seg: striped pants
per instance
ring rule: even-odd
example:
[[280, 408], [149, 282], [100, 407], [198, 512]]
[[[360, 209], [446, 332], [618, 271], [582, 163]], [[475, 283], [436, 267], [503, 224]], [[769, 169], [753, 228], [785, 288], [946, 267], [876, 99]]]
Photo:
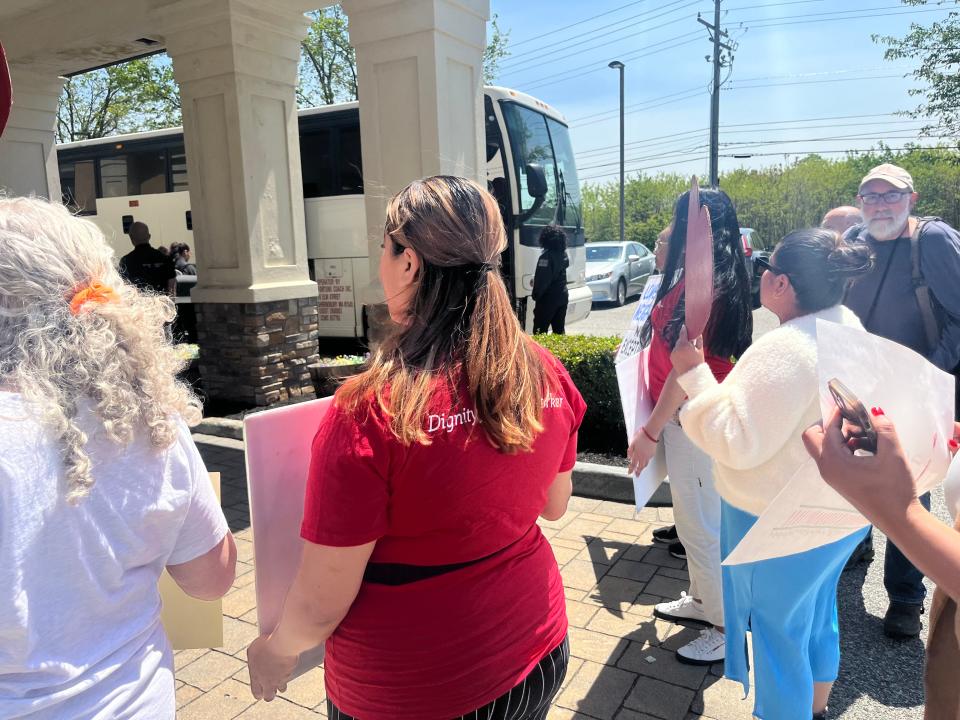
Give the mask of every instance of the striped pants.
[[[523, 681], [508, 692], [487, 705], [465, 714], [453, 720], [545, 720], [553, 699], [559, 691], [567, 669], [569, 657], [569, 641], [565, 638], [562, 643], [542, 659]], [[342, 712], [328, 699], [327, 704], [327, 715], [330, 720], [359, 720]]]

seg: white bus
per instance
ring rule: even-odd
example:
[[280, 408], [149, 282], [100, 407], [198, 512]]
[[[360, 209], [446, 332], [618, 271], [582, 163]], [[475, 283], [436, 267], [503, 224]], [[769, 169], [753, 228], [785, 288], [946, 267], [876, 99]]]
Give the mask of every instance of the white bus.
[[[518, 314], [528, 331], [532, 328], [532, 282], [539, 254], [538, 235], [543, 226], [553, 223], [563, 226], [568, 236], [568, 324], [588, 317], [593, 293], [585, 285], [585, 255], [579, 184], [567, 125], [558, 111], [523, 93], [499, 87], [486, 87], [484, 102], [488, 185], [500, 204], [510, 243], [502, 258], [502, 270]], [[364, 203], [358, 103], [354, 102], [298, 111], [309, 270], [318, 287], [320, 337], [366, 337], [366, 318], [360, 295], [370, 280]], [[193, 249], [194, 263], [199, 255], [193, 239], [187, 168], [181, 127], [58, 145], [57, 149], [63, 200], [100, 226], [119, 257], [131, 250], [126, 233], [134, 220], [149, 224], [155, 245], [185, 242]]]

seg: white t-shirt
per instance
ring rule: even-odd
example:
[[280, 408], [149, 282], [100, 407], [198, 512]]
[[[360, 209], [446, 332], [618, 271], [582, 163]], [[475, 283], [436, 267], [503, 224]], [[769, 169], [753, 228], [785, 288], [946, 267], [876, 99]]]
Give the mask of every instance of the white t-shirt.
[[95, 481], [91, 494], [75, 507], [65, 503], [60, 448], [26, 412], [20, 395], [0, 391], [0, 714], [3, 718], [116, 720], [126, 718], [169, 720], [175, 713], [172, 651], [159, 620], [161, 602], [156, 584], [164, 566], [189, 561], [214, 548], [229, 531], [201, 458], [184, 423], [173, 447], [159, 452], [142, 436], [124, 449], [97, 435], [100, 423], [90, 412], [81, 415], [80, 424], [90, 439], [87, 448]]

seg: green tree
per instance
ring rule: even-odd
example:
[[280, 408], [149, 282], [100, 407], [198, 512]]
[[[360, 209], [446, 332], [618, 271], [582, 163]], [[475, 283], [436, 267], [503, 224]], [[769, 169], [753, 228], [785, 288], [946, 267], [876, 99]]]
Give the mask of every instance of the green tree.
[[509, 56], [510, 52], [508, 48], [510, 31], [502, 31], [498, 24], [498, 15], [494, 13], [488, 26], [489, 36], [489, 41], [483, 53], [483, 76], [485, 84], [492, 84], [495, 80], [499, 70], [499, 63]]
[[309, 14], [312, 20], [307, 36], [301, 44], [302, 50], [299, 87], [297, 93], [299, 106], [325, 105], [357, 99], [357, 77], [355, 49], [350, 45], [347, 18], [338, 4]]
[[[892, 162], [905, 168], [911, 173], [920, 196], [916, 209], [918, 215], [938, 215], [955, 227], [960, 226], [960, 153], [948, 147], [923, 148], [917, 147], [896, 151], [882, 145], [873, 150], [835, 159], [812, 154], [785, 165], [776, 165], [760, 169], [737, 169], [721, 175], [721, 187], [734, 201], [740, 223], [757, 231], [755, 238], [763, 249], [770, 249], [791, 230], [818, 225], [824, 213], [832, 207], [854, 203], [860, 181], [870, 168], [885, 162]], [[625, 227], [627, 239], [642, 242], [651, 248], [658, 232], [670, 222], [675, 198], [688, 187], [689, 178], [674, 173], [630, 178], [625, 187], [626, 204]], [[585, 234], [588, 241], [616, 241], [619, 235], [619, 195], [617, 181], [602, 184], [584, 184], [582, 191]]]
[[[302, 52], [300, 66], [300, 80], [297, 92], [298, 104], [303, 107], [329, 104], [354, 100], [358, 98], [356, 59], [354, 48], [350, 45], [348, 18], [338, 4], [309, 14], [312, 20], [307, 37], [302, 43]], [[489, 41], [483, 53], [483, 77], [485, 83], [492, 83], [497, 75], [500, 62], [508, 56], [509, 31], [503, 31], [498, 25], [498, 16], [494, 14], [489, 24]]]
[[[932, 122], [922, 130], [927, 135], [960, 137], [960, 10], [951, 10], [943, 20], [935, 21], [929, 26], [911, 23], [909, 32], [902, 37], [872, 35], [873, 40], [887, 46], [885, 56], [887, 60], [913, 59], [919, 61], [919, 66], [910, 75], [923, 85], [909, 89], [910, 95], [923, 97], [923, 101], [913, 110], [905, 113], [914, 118], [927, 118]], [[960, 7], [960, 1], [938, 0], [934, 3], [927, 0], [902, 0], [904, 4], [914, 6], [931, 4]]]
[[70, 77], [65, 82], [58, 107], [57, 128], [57, 142], [70, 142], [129, 132], [173, 126], [180, 123], [180, 99], [170, 63], [166, 55], [138, 59]]

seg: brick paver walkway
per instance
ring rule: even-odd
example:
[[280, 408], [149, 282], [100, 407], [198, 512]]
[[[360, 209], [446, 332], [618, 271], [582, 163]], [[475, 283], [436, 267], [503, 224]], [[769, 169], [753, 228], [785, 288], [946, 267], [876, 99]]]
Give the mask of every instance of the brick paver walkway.
[[[684, 563], [673, 558], [661, 547], [652, 545], [650, 531], [673, 521], [671, 508], [646, 509], [636, 516], [629, 505], [573, 497], [568, 513], [559, 521], [541, 523], [562, 569], [570, 622], [571, 660], [564, 687], [549, 716], [550, 720], [685, 720], [694, 716], [722, 720], [747, 720], [752, 703], [742, 700], [742, 690], [719, 676], [721, 665], [710, 668], [680, 665], [671, 651], [697, 636], [697, 631], [652, 618], [653, 605], [665, 598], [674, 598], [688, 586]], [[248, 686], [244, 649], [257, 635], [252, 559], [242, 442], [197, 435], [198, 444], [210, 470], [222, 472], [222, 502], [237, 539], [239, 563], [234, 587], [224, 600], [224, 647], [212, 650], [189, 650], [176, 653], [178, 717], [183, 720], [272, 719], [307, 719], [325, 715], [325, 698], [322, 667], [295, 680], [284, 694], [272, 703], [254, 702]]]

